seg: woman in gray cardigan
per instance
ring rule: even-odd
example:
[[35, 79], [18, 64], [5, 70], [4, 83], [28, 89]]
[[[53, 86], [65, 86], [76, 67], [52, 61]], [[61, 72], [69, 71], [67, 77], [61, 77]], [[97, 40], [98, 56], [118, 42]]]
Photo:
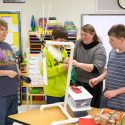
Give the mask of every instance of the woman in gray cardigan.
[[98, 85], [94, 86], [89, 86], [89, 80], [100, 75], [103, 71], [106, 63], [106, 54], [105, 49], [101, 42], [101, 41], [97, 35], [95, 30], [93, 26], [89, 24], [85, 24], [81, 29], [81, 38], [78, 42], [77, 40], [74, 53], [74, 57], [73, 64], [75, 67], [76, 81], [77, 79], [76, 85], [80, 85], [84, 87], [85, 88], [93, 95], [93, 100], [92, 98], [91, 105], [93, 107], [97, 107], [97, 109], [100, 105], [100, 101], [102, 94], [103, 81], [102, 83], [101, 81]]

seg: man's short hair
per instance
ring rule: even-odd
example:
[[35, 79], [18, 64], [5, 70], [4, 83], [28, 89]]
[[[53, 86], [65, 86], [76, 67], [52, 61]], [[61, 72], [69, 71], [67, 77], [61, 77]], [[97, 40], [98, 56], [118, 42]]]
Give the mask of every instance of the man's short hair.
[[0, 20], [0, 27], [3, 26], [7, 28], [8, 30], [8, 24], [5, 20], [1, 19]]
[[125, 38], [125, 25], [121, 24], [116, 24], [118, 25], [114, 25], [109, 29], [108, 34], [108, 36], [115, 36], [116, 38], [120, 38], [121, 37]]
[[56, 39], [60, 38], [64, 39], [68, 39], [68, 32], [61, 26], [57, 27], [52, 31], [52, 39], [56, 40]]

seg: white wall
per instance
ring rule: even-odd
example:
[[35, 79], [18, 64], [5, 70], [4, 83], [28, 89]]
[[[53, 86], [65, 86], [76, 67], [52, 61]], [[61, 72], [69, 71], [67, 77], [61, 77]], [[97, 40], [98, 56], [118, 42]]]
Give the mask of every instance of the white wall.
[[122, 15], [121, 13], [121, 15], [119, 14], [105, 15], [107, 14], [103, 15], [98, 15], [94, 14], [96, 15], [92, 14], [94, 15], [83, 15], [82, 19], [83, 19], [82, 25], [83, 23], [83, 25], [88, 24], [92, 24], [96, 30], [96, 34], [97, 33], [99, 37], [102, 41], [103, 44], [106, 49], [107, 57], [107, 62], [108, 60], [109, 54], [111, 50], [111, 45], [109, 43], [109, 38], [107, 34], [109, 30], [112, 26], [121, 23], [119, 24], [124, 24], [125, 26], [125, 14]]
[[[50, 16], [54, 16], [58, 18], [57, 19], [63, 23], [63, 21], [69, 20], [73, 20], [78, 27], [80, 26], [81, 22], [81, 14], [84, 13], [94, 13], [95, 11], [95, 0], [45, 0], [45, 16], [49, 15], [48, 14], [48, 9], [50, 5], [51, 7], [51, 9]], [[0, 0], [0, 10], [21, 10], [21, 24], [22, 36], [21, 34], [23, 44], [23, 48], [25, 49], [26, 43], [28, 40], [28, 32], [30, 29], [30, 24], [31, 16], [34, 15], [36, 19], [37, 22], [38, 18], [42, 17], [43, 10], [42, 7], [43, 0], [26, 0], [26, 2], [24, 3], [3, 3], [3, 0]]]
[[[63, 23], [64, 21], [69, 20], [73, 20], [78, 27], [80, 27], [81, 23], [81, 14], [87, 13], [85, 14], [91, 14], [96, 13], [96, 0], [44, 0], [45, 2], [45, 16], [49, 15], [48, 14], [48, 9], [51, 4], [51, 11], [49, 16], [53, 16], [57, 17], [57, 19]], [[42, 17], [43, 10], [42, 7], [43, 0], [26, 0], [26, 2], [24, 3], [3, 3], [3, 0], [0, 0], [0, 10], [21, 10], [21, 22], [22, 26], [21, 27], [22, 33], [21, 38], [22, 36], [23, 48], [25, 49], [26, 44], [28, 40], [28, 32], [30, 29], [30, 24], [31, 16], [34, 15], [36, 19], [37, 22], [38, 18]], [[102, 13], [106, 13], [104, 12], [99, 12]]]

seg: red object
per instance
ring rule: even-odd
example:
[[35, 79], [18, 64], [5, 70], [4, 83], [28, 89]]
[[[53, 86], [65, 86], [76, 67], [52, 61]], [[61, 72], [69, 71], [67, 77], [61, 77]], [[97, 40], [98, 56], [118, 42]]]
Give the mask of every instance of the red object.
[[77, 93], [77, 94], [82, 92], [81, 89], [74, 86], [71, 87], [71, 88], [73, 92]]
[[97, 125], [94, 121], [93, 119], [81, 118], [80, 117], [78, 124], [79, 125]]
[[41, 100], [42, 102], [43, 98], [42, 96], [34, 96], [33, 99], [37, 101], [40, 101]]

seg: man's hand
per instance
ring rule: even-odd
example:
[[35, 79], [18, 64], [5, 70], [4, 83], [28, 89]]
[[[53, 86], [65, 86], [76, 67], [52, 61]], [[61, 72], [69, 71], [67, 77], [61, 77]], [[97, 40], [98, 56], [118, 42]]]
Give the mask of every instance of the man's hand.
[[117, 94], [116, 90], [108, 90], [104, 93], [104, 97], [108, 99], [110, 99], [117, 96]]
[[68, 57], [64, 59], [64, 64], [69, 64], [69, 57]]
[[63, 64], [63, 68], [66, 70], [68, 70], [69, 65], [67, 64]]
[[8, 70], [6, 74], [8, 77], [13, 78], [18, 75], [18, 73], [12, 70]]

